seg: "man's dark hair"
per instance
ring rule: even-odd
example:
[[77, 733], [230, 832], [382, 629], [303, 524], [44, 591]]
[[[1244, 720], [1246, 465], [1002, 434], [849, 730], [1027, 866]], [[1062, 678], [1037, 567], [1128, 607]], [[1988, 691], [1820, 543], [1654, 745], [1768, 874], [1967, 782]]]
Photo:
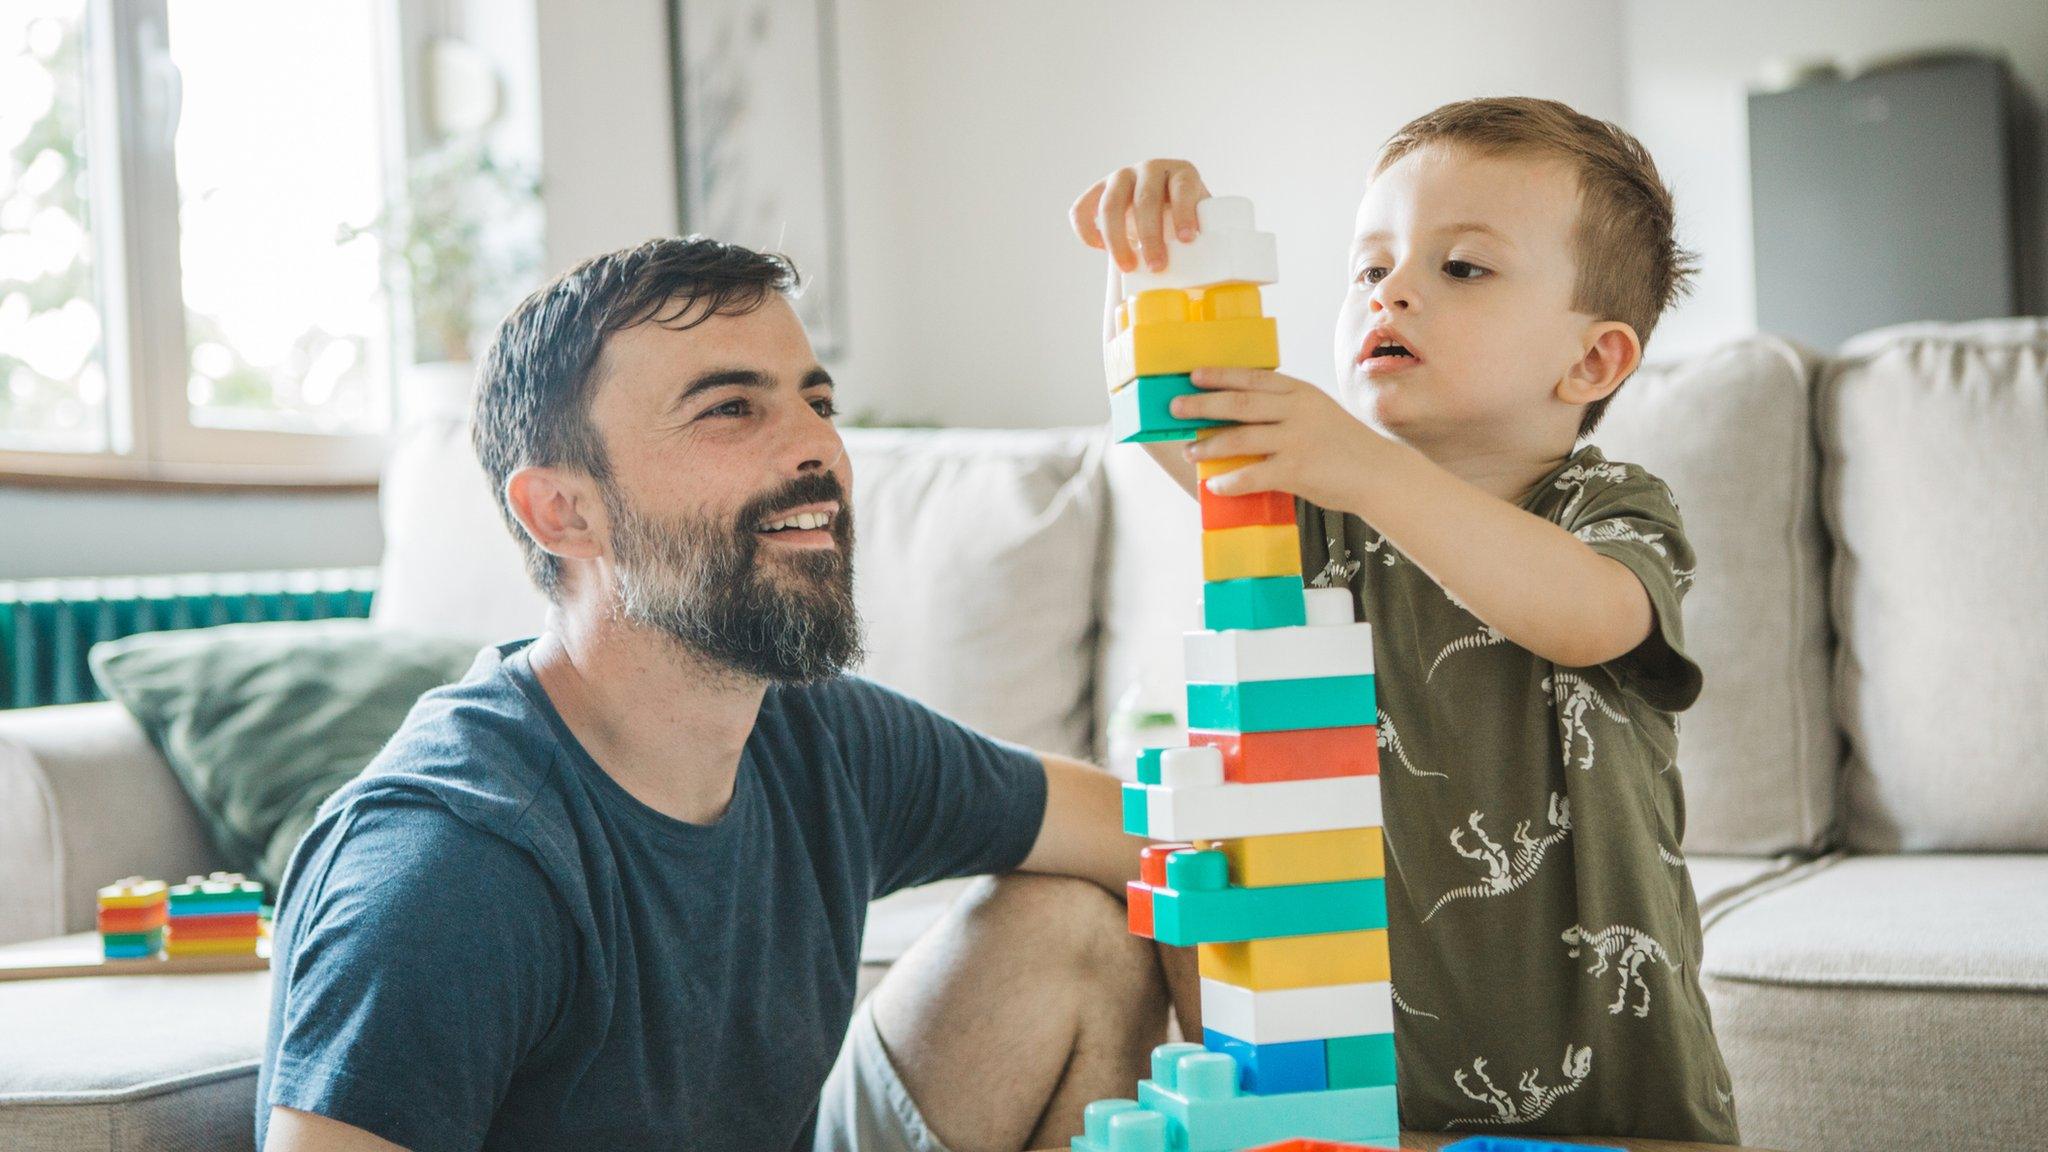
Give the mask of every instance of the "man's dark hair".
[[508, 475], [524, 466], [555, 466], [579, 469], [605, 485], [612, 479], [603, 440], [588, 418], [596, 370], [606, 336], [648, 321], [684, 331], [718, 315], [741, 316], [760, 307], [771, 292], [794, 296], [800, 285], [799, 273], [786, 257], [696, 236], [662, 238], [589, 259], [525, 298], [501, 323], [478, 369], [471, 438], [501, 514], [522, 549], [531, 580], [552, 602], [560, 599], [563, 571], [559, 560], [539, 547], [514, 517], [503, 493]]

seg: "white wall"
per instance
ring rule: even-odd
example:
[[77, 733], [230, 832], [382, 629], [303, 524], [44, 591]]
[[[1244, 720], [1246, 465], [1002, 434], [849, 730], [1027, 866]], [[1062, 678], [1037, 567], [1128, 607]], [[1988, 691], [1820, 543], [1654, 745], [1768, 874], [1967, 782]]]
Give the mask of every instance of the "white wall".
[[[1933, 46], [1962, 46], [2002, 52], [2038, 110], [2048, 96], [2048, 3], [2043, 0], [1724, 0], [1709, 7], [1654, 0], [1626, 0], [1627, 124], [1651, 150], [1677, 195], [1682, 239], [1705, 258], [1694, 295], [1667, 318], [1652, 338], [1651, 355], [1655, 360], [1683, 355], [1755, 329], [1745, 98], [1748, 83], [1773, 58], [1817, 55], [1856, 58]], [[2048, 306], [2038, 263], [2031, 271], [2035, 307]], [[2041, 117], [2035, 157], [2048, 157], [2048, 117]], [[2037, 159], [2032, 180], [2040, 189], [2043, 161]], [[2041, 247], [2048, 250], [2048, 220], [2042, 221]]]

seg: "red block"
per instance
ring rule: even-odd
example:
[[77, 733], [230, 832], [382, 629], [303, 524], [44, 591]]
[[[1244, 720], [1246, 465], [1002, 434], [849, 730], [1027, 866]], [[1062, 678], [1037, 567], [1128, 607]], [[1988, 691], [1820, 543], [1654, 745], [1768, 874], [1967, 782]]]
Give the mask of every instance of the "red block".
[[1287, 1140], [1246, 1150], [1246, 1152], [1399, 1152], [1380, 1146], [1346, 1143], [1298, 1138]]
[[159, 903], [151, 906], [134, 908], [102, 908], [97, 911], [97, 930], [102, 933], [128, 934], [133, 933], [144, 933], [165, 925], [168, 919], [167, 904]]
[[1128, 926], [1131, 934], [1149, 939], [1154, 937], [1152, 889], [1143, 882], [1127, 882], [1127, 906]]
[[1194, 847], [1191, 843], [1162, 843], [1146, 845], [1140, 852], [1141, 882], [1154, 887], [1164, 887], [1166, 883], [1166, 860], [1173, 852]]
[[255, 938], [260, 935], [259, 914], [254, 912], [249, 913], [182, 916], [173, 918], [170, 923], [171, 938], [182, 940]]
[[1257, 525], [1294, 525], [1296, 521], [1294, 499], [1290, 493], [1275, 491], [1236, 496], [1224, 496], [1211, 493], [1206, 484], [1198, 486], [1202, 527], [1206, 531]]
[[1379, 763], [1376, 726], [1361, 726], [1249, 733], [1197, 730], [1189, 732], [1189, 745], [1216, 747], [1222, 755], [1227, 783], [1266, 783], [1361, 775], [1378, 775]]

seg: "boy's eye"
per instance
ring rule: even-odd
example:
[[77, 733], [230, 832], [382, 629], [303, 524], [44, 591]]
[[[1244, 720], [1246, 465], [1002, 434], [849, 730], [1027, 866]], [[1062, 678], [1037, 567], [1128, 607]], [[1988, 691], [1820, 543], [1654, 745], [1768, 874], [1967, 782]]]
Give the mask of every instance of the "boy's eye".
[[1375, 285], [1385, 279], [1391, 270], [1381, 266], [1369, 266], [1360, 270], [1357, 276], [1359, 282], [1369, 285]]
[[1487, 270], [1478, 266], [1462, 260], [1452, 260], [1446, 262], [1443, 268], [1446, 274], [1455, 279], [1464, 280], [1476, 279], [1487, 274]]

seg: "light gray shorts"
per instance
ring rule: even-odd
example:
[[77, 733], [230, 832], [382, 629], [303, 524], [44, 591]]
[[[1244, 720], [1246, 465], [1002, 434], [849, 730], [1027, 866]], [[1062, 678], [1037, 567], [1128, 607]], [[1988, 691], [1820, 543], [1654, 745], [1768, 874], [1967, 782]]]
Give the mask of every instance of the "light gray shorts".
[[933, 1134], [906, 1089], [885, 1048], [873, 1017], [872, 995], [857, 1007], [841, 1050], [821, 1092], [814, 1152], [949, 1152], [945, 1145]]

